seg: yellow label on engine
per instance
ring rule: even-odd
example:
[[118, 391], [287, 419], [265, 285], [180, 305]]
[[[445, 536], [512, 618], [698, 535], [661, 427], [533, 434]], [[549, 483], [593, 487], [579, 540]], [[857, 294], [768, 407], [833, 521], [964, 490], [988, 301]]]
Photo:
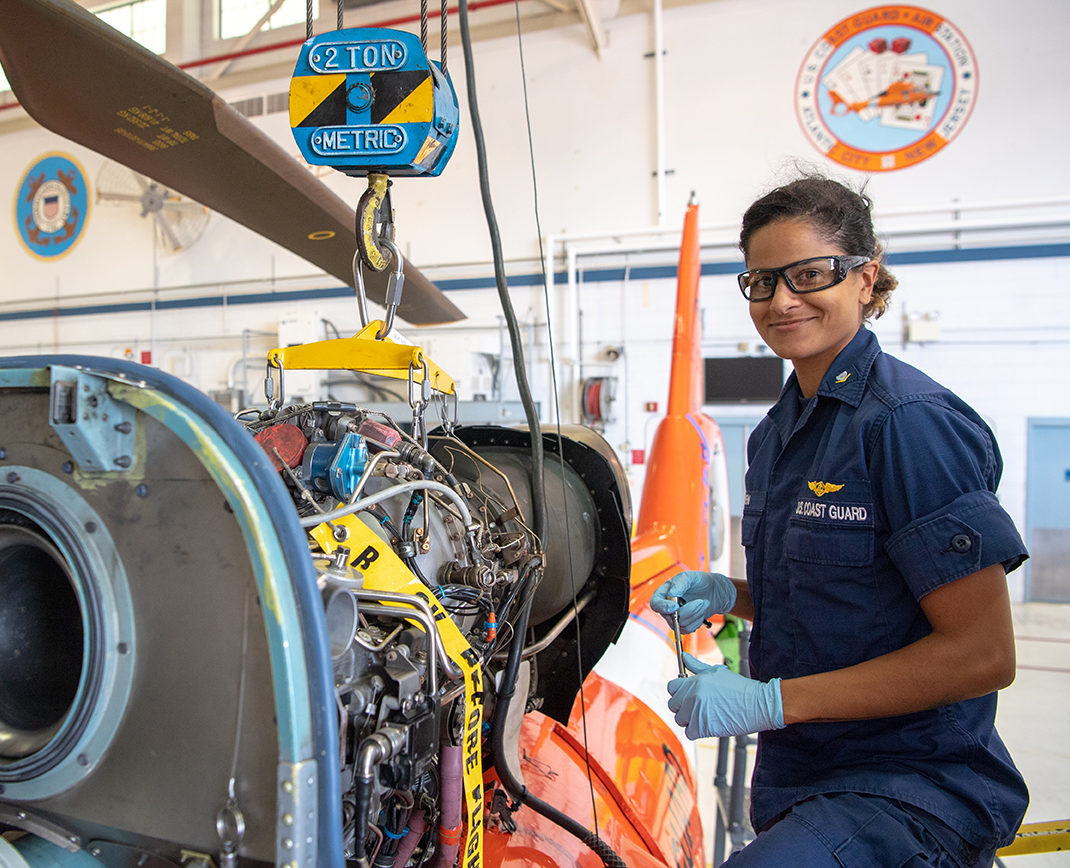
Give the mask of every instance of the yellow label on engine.
[[[428, 604], [447, 655], [462, 670], [465, 690], [465, 716], [462, 751], [463, 759], [463, 783], [468, 822], [465, 847], [461, 862], [467, 868], [482, 867], [483, 835], [483, 806], [481, 742], [482, 722], [482, 674], [478, 657], [447, 612], [426, 586], [419, 581], [385, 541], [354, 514], [334, 520], [333, 525], [343, 525], [349, 533], [346, 543], [350, 548], [349, 564], [364, 575], [364, 588], [371, 591], [388, 591], [408, 594], [419, 597]], [[310, 530], [310, 535], [326, 554], [330, 554], [338, 545], [333, 535], [331, 524], [324, 523]], [[383, 599], [382, 605], [405, 607]]]

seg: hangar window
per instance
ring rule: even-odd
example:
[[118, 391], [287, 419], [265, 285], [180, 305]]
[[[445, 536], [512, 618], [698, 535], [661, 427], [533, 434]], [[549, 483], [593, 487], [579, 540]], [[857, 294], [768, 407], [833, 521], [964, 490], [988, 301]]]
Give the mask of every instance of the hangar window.
[[166, 0], [128, 0], [128, 2], [112, 3], [91, 9], [100, 19], [155, 53], [163, 54], [166, 49], [166, 21], [167, 7]]
[[[242, 36], [254, 30], [271, 30], [306, 22], [306, 0], [283, 0], [280, 6], [276, 0], [218, 0], [218, 26], [219, 38], [226, 39]], [[314, 19], [319, 17], [319, 2], [313, 2], [312, 9]], [[274, 6], [278, 7], [263, 24], [258, 25]]]

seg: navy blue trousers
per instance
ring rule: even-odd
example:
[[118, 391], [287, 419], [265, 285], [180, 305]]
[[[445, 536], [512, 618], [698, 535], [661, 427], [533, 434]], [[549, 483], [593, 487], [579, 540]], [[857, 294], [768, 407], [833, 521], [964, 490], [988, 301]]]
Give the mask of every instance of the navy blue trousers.
[[889, 798], [853, 793], [833, 793], [810, 798], [796, 805], [773, 825], [758, 834], [755, 840], [724, 862], [726, 868], [889, 868], [920, 868], [925, 865], [947, 868], [991, 868], [995, 850], [985, 852], [971, 846], [938, 819], [920, 810]]

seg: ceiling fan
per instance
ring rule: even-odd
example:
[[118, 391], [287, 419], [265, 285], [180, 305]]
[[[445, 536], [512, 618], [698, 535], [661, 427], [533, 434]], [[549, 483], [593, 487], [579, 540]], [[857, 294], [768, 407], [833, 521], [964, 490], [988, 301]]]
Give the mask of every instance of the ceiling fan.
[[190, 248], [201, 236], [209, 221], [210, 213], [208, 208], [166, 188], [141, 174], [111, 161], [106, 161], [97, 176], [95, 200], [99, 203], [108, 203], [116, 205], [131, 205], [140, 210], [140, 217], [152, 220], [159, 249], [166, 254], [173, 254]]

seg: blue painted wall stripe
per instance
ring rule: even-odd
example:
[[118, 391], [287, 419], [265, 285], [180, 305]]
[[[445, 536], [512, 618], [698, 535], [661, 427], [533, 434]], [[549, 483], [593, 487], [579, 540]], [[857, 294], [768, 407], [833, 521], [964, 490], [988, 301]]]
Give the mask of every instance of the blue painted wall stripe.
[[[61, 317], [83, 316], [215, 307], [345, 298], [353, 298], [353, 290], [345, 286], [329, 286], [302, 290], [270, 291], [228, 296], [217, 295], [143, 302], [120, 302], [96, 305], [42, 308], [0, 313], [0, 322]], [[920, 264], [957, 263], [1002, 260], [1033, 259], [1070, 256], [1070, 244], [1045, 244], [893, 253], [888, 256], [890, 266]], [[583, 269], [582, 274], [583, 283], [616, 282], [628, 280], [676, 279], [676, 265]], [[494, 277], [452, 279], [435, 281], [445, 293], [495, 288]], [[701, 274], [705, 276], [735, 274], [742, 270], [742, 261], [702, 264]], [[508, 282], [511, 287], [540, 286], [544, 280], [541, 272], [509, 275]], [[555, 285], [563, 285], [567, 278], [564, 270], [554, 274]]]

